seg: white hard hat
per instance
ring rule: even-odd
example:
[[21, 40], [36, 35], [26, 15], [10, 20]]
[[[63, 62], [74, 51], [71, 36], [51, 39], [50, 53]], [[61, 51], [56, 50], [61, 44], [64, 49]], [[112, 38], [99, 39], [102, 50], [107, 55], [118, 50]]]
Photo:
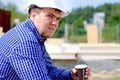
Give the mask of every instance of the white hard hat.
[[26, 7], [25, 6], [25, 11], [28, 12], [30, 5], [33, 4], [37, 6], [42, 8], [43, 6], [43, 8], [46, 7], [58, 9], [61, 11], [62, 11], [62, 17], [69, 15], [68, 14], [63, 8], [62, 0], [29, 0], [29, 1]]

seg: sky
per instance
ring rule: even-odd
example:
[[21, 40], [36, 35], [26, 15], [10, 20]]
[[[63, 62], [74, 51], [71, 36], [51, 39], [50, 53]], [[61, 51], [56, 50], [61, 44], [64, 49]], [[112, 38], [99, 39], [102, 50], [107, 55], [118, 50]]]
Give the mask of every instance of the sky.
[[[65, 10], [70, 11], [74, 8], [81, 7], [91, 6], [96, 7], [105, 3], [118, 3], [119, 2], [120, 4], [120, 0], [63, 0], [63, 6]], [[29, 0], [1, 0], [5, 6], [8, 2], [10, 2], [16, 4], [16, 5], [18, 8], [18, 10], [23, 12], [24, 10], [25, 5], [27, 4]]]

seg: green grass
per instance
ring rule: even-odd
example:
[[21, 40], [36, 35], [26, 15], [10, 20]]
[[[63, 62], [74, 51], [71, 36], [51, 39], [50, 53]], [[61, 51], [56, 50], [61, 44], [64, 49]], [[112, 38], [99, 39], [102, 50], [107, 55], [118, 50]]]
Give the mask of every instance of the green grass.
[[108, 42], [111, 41], [116, 41], [116, 26], [107, 26], [103, 28], [102, 33], [102, 37], [103, 41], [107, 42], [106, 41]]
[[75, 35], [69, 38], [69, 42], [71, 43], [74, 42], [72, 43], [77, 43], [81, 42], [86, 43], [87, 41], [87, 36], [85, 35]]

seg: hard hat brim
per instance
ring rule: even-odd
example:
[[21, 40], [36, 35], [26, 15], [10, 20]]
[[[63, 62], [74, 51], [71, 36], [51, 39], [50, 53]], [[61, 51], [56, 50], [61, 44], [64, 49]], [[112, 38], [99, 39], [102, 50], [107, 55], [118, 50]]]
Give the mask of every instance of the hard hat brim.
[[31, 4], [32, 6], [32, 4], [37, 6], [41, 8], [47, 8], [45, 7], [49, 8], [52, 8], [60, 10], [62, 12], [61, 15], [63, 17], [67, 16], [69, 14], [64, 10], [62, 5], [63, 5], [61, 0], [30, 0], [26, 7], [25, 6], [24, 11], [28, 13], [28, 11]]

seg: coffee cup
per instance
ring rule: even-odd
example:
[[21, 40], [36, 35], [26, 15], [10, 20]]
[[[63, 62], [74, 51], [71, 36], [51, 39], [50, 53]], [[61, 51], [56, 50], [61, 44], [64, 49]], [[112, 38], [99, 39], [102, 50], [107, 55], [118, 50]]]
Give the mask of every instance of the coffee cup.
[[79, 64], [75, 66], [75, 68], [77, 71], [78, 80], [85, 80], [85, 74], [87, 66], [86, 64]]

